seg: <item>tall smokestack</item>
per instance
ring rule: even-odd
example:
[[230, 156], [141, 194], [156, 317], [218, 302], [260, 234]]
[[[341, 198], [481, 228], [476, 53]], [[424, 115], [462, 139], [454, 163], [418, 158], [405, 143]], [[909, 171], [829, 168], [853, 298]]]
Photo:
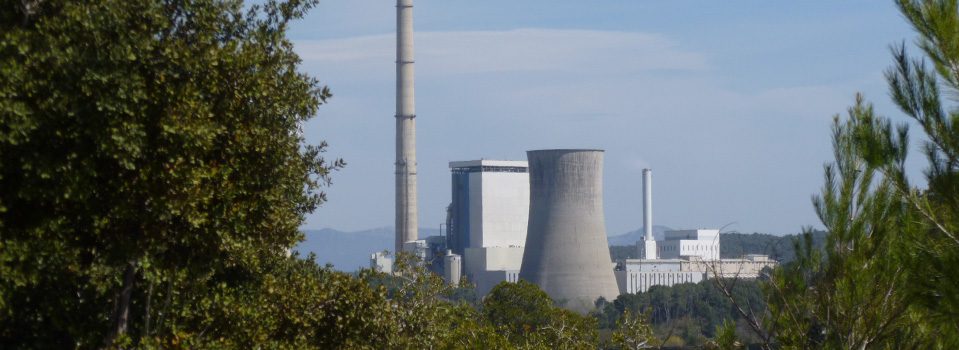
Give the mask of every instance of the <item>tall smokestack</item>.
[[555, 300], [566, 301], [564, 307], [584, 314], [593, 309], [595, 300], [601, 296], [609, 300], [616, 298], [619, 293], [610, 258], [604, 218], [602, 176], [603, 150], [536, 150], [527, 152], [529, 164], [530, 200], [527, 238], [519, 278], [536, 284]]
[[652, 178], [652, 170], [648, 168], [643, 169], [643, 186], [644, 208], [643, 221], [645, 233], [644, 236], [644, 240], [641, 246], [639, 246], [641, 250], [641, 257], [644, 259], [657, 259], [657, 244], [653, 236], [652, 207]]
[[397, 0], [397, 47], [396, 70], [396, 146], [395, 225], [396, 235], [395, 246], [396, 252], [400, 252], [404, 242], [416, 240], [418, 236], [417, 186], [415, 144], [415, 112], [414, 89], [413, 10], [412, 0]]
[[647, 168], [643, 170], [643, 186], [644, 210], [643, 221], [645, 233], [644, 237], [645, 241], [650, 241], [654, 240], [653, 236], [652, 219], [652, 193], [651, 176], [652, 169]]

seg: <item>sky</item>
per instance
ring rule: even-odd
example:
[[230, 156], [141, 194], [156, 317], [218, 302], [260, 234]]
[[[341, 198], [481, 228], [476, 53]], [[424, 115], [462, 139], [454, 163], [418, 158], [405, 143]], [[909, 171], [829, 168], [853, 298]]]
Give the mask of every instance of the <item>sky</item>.
[[[804, 226], [822, 228], [810, 201], [823, 184], [823, 165], [832, 159], [830, 128], [834, 115], [843, 115], [859, 91], [884, 115], [902, 123], [908, 121], [889, 101], [883, 73], [892, 63], [889, 46], [905, 42], [915, 54], [914, 35], [890, 1], [642, 1], [631, 0], [575, 1], [556, 0], [490, 1], [414, 0], [419, 226], [438, 228], [445, 220], [445, 209], [451, 200], [448, 161], [487, 159], [525, 160], [526, 150], [557, 148], [604, 148], [605, 221], [610, 236], [642, 227], [642, 168], [653, 168], [654, 224], [677, 228], [721, 228], [728, 231], [786, 234], [799, 232]], [[395, 134], [395, 2], [387, 0], [325, 0], [291, 28], [289, 35], [303, 61], [301, 69], [331, 88], [334, 96], [303, 129], [308, 143], [329, 142], [327, 157], [344, 159], [348, 166], [333, 174], [333, 185], [325, 189], [329, 201], [307, 217], [303, 229], [331, 228], [352, 231], [393, 225]], [[921, 160], [914, 153], [911, 165], [916, 177], [921, 176]]]

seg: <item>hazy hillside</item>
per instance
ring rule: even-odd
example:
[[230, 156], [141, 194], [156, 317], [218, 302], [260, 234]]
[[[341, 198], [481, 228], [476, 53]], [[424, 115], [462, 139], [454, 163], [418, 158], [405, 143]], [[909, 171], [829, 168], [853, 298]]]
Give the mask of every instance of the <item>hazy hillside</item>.
[[[346, 232], [333, 229], [305, 230], [306, 239], [294, 249], [304, 255], [311, 252], [316, 254], [316, 261], [321, 264], [329, 263], [334, 265], [336, 269], [343, 271], [353, 271], [369, 265], [369, 257], [371, 253], [387, 249], [393, 251], [394, 231], [392, 227], [383, 227], [360, 231]], [[726, 258], [738, 257], [747, 254], [766, 254], [781, 261], [791, 261], [794, 257], [792, 240], [796, 235], [779, 236], [757, 233], [748, 234], [734, 233], [722, 233], [721, 238], [721, 257]], [[642, 228], [625, 234], [608, 237], [612, 259], [637, 258], [635, 242], [642, 239]], [[438, 228], [420, 228], [420, 237], [440, 235]], [[663, 238], [663, 233], [671, 228], [661, 226], [654, 226], [654, 235], [658, 240]], [[822, 246], [824, 232], [816, 232], [813, 239], [817, 246]]]
[[[608, 236], [608, 245], [632, 245], [643, 238], [644, 233], [643, 228], [639, 228], [639, 229], [623, 234]], [[657, 225], [653, 225], [653, 235], [656, 240], [662, 240], [664, 237], [664, 232], [673, 229], [668, 227]]]
[[[759, 233], [746, 234], [738, 233], [722, 233], [720, 237], [720, 253], [722, 258], [735, 258], [747, 254], [765, 254], [774, 259], [784, 262], [792, 261], [796, 256], [793, 247], [793, 241], [798, 235], [794, 234], [781, 236]], [[613, 261], [620, 259], [637, 258], [637, 252], [635, 244], [611, 245], [610, 250]], [[816, 247], [823, 247], [825, 232], [816, 230], [813, 234], [813, 242]]]
[[[305, 241], [300, 243], [294, 250], [299, 251], [303, 256], [311, 252], [316, 254], [316, 261], [321, 264], [330, 263], [338, 270], [345, 271], [354, 271], [362, 267], [368, 267], [370, 254], [386, 249], [394, 251], [394, 229], [390, 227], [381, 227], [362, 231], [346, 232], [333, 229], [311, 230], [304, 230]], [[420, 238], [440, 234], [439, 229], [419, 228]]]
[[[788, 262], [794, 260], [795, 254], [793, 243], [799, 235], [795, 234], [779, 236], [757, 233], [748, 234], [736, 233], [730, 233], [721, 235], [721, 258], [733, 258], [741, 256], [745, 254], [765, 254], [773, 258], [783, 262]], [[813, 234], [813, 244], [817, 247], [823, 247], [825, 236], [825, 231], [815, 231]]]

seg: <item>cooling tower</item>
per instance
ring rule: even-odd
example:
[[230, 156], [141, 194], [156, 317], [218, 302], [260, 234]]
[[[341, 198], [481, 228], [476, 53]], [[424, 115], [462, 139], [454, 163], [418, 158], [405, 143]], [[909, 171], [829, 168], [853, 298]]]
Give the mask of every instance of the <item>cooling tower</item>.
[[604, 220], [602, 178], [603, 150], [537, 150], [527, 152], [529, 167], [530, 189], [530, 206], [526, 246], [520, 272], [520, 278], [536, 284], [555, 300], [568, 309], [583, 313], [593, 309], [595, 300], [601, 296], [611, 301], [619, 295], [610, 257]]

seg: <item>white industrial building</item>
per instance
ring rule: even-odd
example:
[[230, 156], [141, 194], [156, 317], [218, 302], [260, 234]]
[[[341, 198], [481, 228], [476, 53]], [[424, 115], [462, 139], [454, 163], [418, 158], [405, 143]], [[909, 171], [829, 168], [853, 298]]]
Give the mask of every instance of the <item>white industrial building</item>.
[[712, 278], [730, 278], [753, 279], [758, 278], [764, 268], [774, 268], [778, 262], [769, 259], [766, 255], [751, 254], [738, 259], [725, 259], [705, 260], [698, 256], [683, 256], [679, 258], [663, 259], [628, 259], [618, 262], [615, 273], [621, 294], [645, 292], [654, 285], [670, 286], [683, 283], [695, 283]]
[[[764, 268], [774, 268], [778, 263], [764, 255], [752, 254], [736, 259], [720, 259], [720, 230], [710, 229], [698, 229], [694, 230], [678, 230], [665, 232], [664, 240], [655, 241], [650, 238], [637, 242], [637, 249], [642, 259], [626, 259], [617, 263], [615, 274], [620, 293], [634, 293], [645, 292], [654, 285], [670, 286], [683, 283], [697, 283], [710, 278], [732, 278], [753, 279], [758, 278]], [[647, 254], [647, 246], [655, 249], [656, 255]]]
[[652, 169], [643, 169], [644, 220], [645, 234], [643, 240], [636, 243], [639, 255], [643, 259], [627, 259], [617, 263], [615, 274], [621, 294], [645, 292], [654, 285], [670, 286], [683, 283], [697, 283], [710, 278], [735, 278], [756, 279], [764, 268], [773, 268], [778, 263], [763, 255], [747, 255], [739, 259], [721, 259], [720, 250], [720, 231], [713, 229], [678, 230], [665, 232], [664, 239], [660, 241], [654, 240], [652, 233]]
[[477, 294], [484, 295], [500, 281], [516, 281], [522, 261], [528, 222], [529, 200], [529, 182], [527, 161], [487, 160], [478, 160], [449, 162], [452, 175], [452, 201], [448, 213], [447, 225], [448, 247], [453, 253], [463, 255], [463, 272], [472, 283], [476, 284]]
[[370, 262], [371, 268], [375, 271], [381, 272], [389, 274], [392, 273], [393, 267], [393, 260], [390, 254], [384, 251], [385, 252], [378, 252], [371, 254]]
[[665, 232], [664, 240], [656, 242], [657, 250], [657, 256], [661, 259], [678, 259], [682, 257], [698, 257], [704, 260], [716, 260], [720, 259], [720, 251], [719, 230], [711, 229], [698, 229], [694, 230], [685, 230], [669, 231]]

